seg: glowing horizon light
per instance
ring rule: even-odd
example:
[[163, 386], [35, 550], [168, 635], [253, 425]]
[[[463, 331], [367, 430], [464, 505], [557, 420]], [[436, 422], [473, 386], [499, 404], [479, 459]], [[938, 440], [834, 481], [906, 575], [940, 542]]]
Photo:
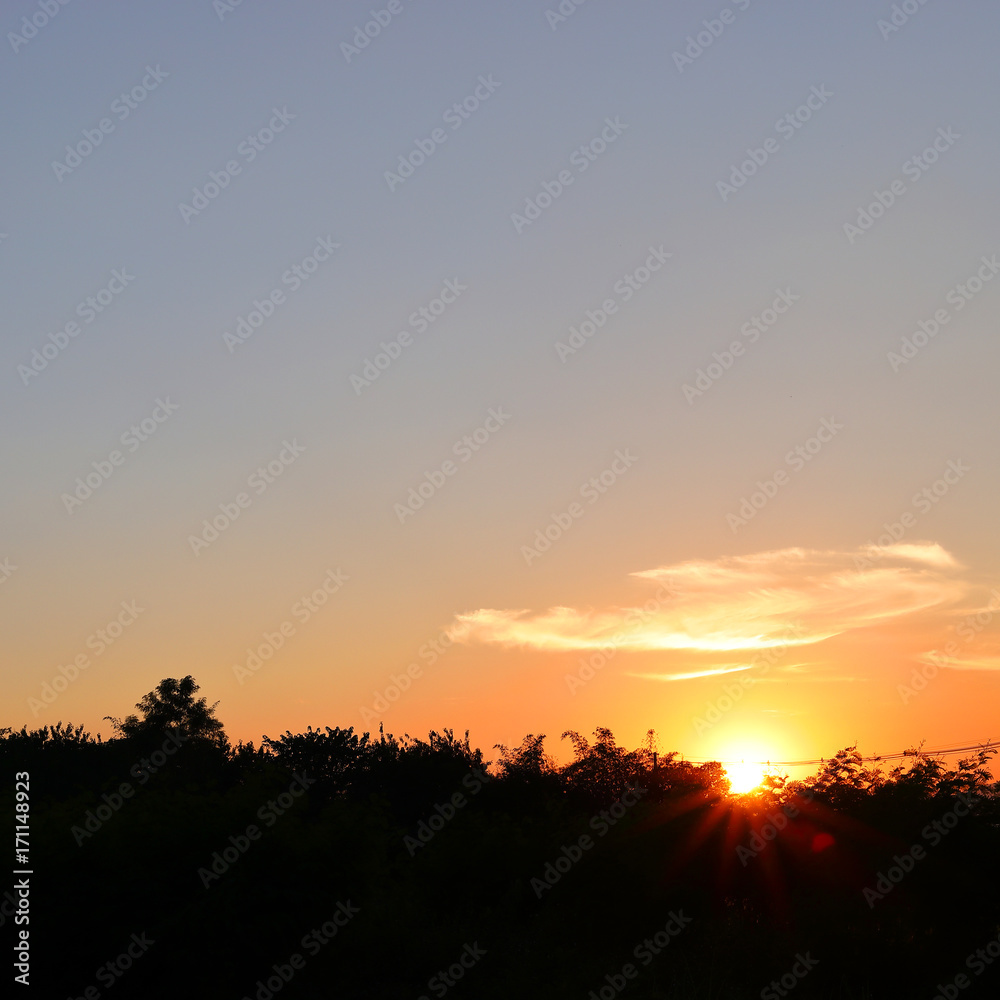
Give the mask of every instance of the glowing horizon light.
[[731, 792], [738, 794], [743, 794], [751, 791], [760, 786], [766, 773], [766, 765], [742, 760], [737, 763], [730, 763], [723, 766], [731, 784]]

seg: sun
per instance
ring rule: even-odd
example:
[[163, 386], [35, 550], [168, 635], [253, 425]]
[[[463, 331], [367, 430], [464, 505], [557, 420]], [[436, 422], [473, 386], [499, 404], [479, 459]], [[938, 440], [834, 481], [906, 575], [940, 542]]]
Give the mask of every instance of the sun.
[[752, 791], [760, 785], [766, 773], [766, 765], [742, 760], [735, 763], [728, 763], [724, 765], [727, 776], [731, 784], [731, 793], [742, 794]]
[[725, 774], [730, 783], [730, 792], [736, 796], [759, 791], [767, 775], [778, 775], [774, 765], [768, 763], [783, 753], [787, 755], [788, 750], [780, 736], [776, 740], [773, 733], [750, 730], [721, 741], [712, 746], [713, 759], [721, 763]]

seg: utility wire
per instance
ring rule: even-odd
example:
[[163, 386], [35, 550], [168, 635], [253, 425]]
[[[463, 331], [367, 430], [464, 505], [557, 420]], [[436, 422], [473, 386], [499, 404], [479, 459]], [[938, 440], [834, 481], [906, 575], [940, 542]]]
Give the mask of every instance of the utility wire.
[[[863, 762], [877, 762], [915, 757], [941, 757], [983, 749], [1000, 748], [1000, 741], [988, 741], [965, 746], [912, 750], [861, 757]], [[685, 758], [688, 763], [699, 764], [714, 762], [724, 765], [735, 764], [750, 764], [768, 767], [785, 767], [814, 766], [828, 763], [829, 759], [823, 758], [792, 761], [757, 761], [735, 760], [725, 761], [705, 760]]]

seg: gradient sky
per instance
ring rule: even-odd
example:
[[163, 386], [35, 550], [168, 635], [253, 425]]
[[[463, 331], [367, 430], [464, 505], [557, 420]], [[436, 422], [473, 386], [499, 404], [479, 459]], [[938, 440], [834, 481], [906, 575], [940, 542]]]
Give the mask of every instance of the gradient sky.
[[[5, 189], [0, 222], [5, 307], [0, 362], [3, 379], [3, 726], [72, 720], [104, 733], [164, 676], [194, 675], [235, 740], [326, 724], [417, 734], [450, 725], [486, 748], [544, 731], [561, 757], [560, 732], [608, 725], [629, 746], [655, 727], [664, 746], [697, 758], [826, 756], [857, 740], [867, 753], [995, 737], [1000, 672], [997, 381], [998, 236], [997, 7], [985, 0], [927, 4], [890, 32], [891, 3], [589, 1], [558, 22], [553, 3], [455, 4], [403, 1], [367, 47], [345, 51], [379, 4], [179, 1], [166, 6], [71, 2], [22, 42], [12, 38], [38, 4], [4, 5]], [[277, 289], [274, 313], [234, 346], [238, 321]], [[403, 346], [370, 386], [354, 380], [404, 330]], [[372, 706], [411, 663], [422, 671], [384, 712]], [[340, 245], [297, 286], [292, 274], [322, 241]], [[435, 149], [401, 182], [386, 177], [420, 142]], [[283, 641], [260, 669], [236, 676], [268, 633]], [[39, 709], [46, 687], [81, 655], [88, 665]], [[240, 513], [207, 545], [190, 543], [223, 509]], [[100, 467], [112, 473], [78, 504], [65, 496]], [[341, 581], [322, 607], [299, 604], [331, 574]], [[571, 679], [602, 646], [613, 653], [584, 685]], [[240, 166], [214, 198], [192, 201], [233, 160]], [[71, 151], [105, 120], [102, 141], [76, 164]], [[532, 549], [555, 515], [566, 526], [545, 553]], [[94, 637], [120, 614], [128, 622], [110, 645]], [[422, 482], [429, 497], [418, 511], [399, 512]], [[565, 351], [590, 311], [602, 324]], [[921, 692], [902, 692], [918, 669], [933, 676]], [[112, 283], [102, 312], [85, 305]], [[420, 307], [440, 313], [422, 330]], [[253, 478], [273, 461], [281, 475]]]

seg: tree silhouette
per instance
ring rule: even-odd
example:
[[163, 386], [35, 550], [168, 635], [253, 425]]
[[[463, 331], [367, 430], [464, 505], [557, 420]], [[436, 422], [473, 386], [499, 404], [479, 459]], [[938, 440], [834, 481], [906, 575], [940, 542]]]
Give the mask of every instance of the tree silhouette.
[[554, 762], [543, 746], [546, 737], [543, 733], [539, 735], [527, 734], [519, 746], [512, 749], [502, 744], [495, 744], [494, 748], [501, 752], [497, 764], [498, 775], [503, 779], [527, 783], [556, 775]]
[[355, 734], [352, 726], [346, 729], [325, 727], [325, 732], [309, 726], [306, 733], [293, 734], [288, 731], [277, 739], [264, 737], [263, 744], [284, 768], [293, 772], [298, 771], [307, 772], [310, 777], [325, 782], [333, 793], [338, 794], [346, 790], [350, 783], [364, 768], [364, 759], [367, 755], [369, 733]]
[[[420, 995], [436, 968], [451, 968], [461, 941], [476, 942], [487, 952], [483, 969], [469, 969], [469, 996], [601, 996], [636, 944], [663, 932], [666, 915], [683, 912], [693, 925], [643, 969], [642, 996], [753, 999], [800, 953], [824, 960], [795, 991], [800, 998], [924, 997], [963, 966], [955, 960], [993, 942], [1000, 924], [1000, 786], [989, 773], [993, 746], [972, 750], [954, 766], [920, 746], [880, 762], [849, 745], [803, 781], [772, 774], [753, 794], [733, 796], [720, 762], [695, 764], [659, 745], [652, 730], [635, 750], [618, 744], [610, 729], [565, 733], [573, 758], [564, 764], [546, 753], [545, 736], [530, 734], [489, 762], [464, 730], [433, 730], [423, 739], [328, 726], [232, 746], [191, 676], [163, 679], [102, 742], [76, 724], [0, 730], [0, 760], [7, 775], [30, 771], [30, 847], [46, 859], [46, 877], [33, 885], [46, 934], [60, 941], [62, 960], [34, 973], [53, 982], [44, 996], [78, 995], [96, 965], [117, 954], [132, 933], [148, 933], [157, 944], [128, 970], [128, 995], [158, 1000], [177, 996], [180, 976], [198, 975], [200, 995], [223, 995], [238, 977], [248, 995], [264, 996], [249, 985], [286, 962], [291, 940], [331, 919], [331, 902], [349, 899], [362, 915], [296, 975], [297, 996], [327, 996], [331, 987], [365, 1000]], [[983, 972], [980, 996], [994, 996], [999, 963]], [[9, 780], [0, 796], [12, 816], [16, 784]], [[69, 886], [88, 911], [59, 905]], [[0, 926], [14, 912], [9, 894], [0, 900]], [[623, 794], [638, 785], [646, 791], [633, 802]], [[392, 963], [385, 960], [386, 939], [396, 942]]]
[[643, 749], [629, 752], [616, 744], [612, 731], [604, 726], [594, 730], [595, 741], [592, 746], [587, 739], [574, 730], [568, 730], [562, 734], [562, 738], [570, 738], [576, 759], [563, 769], [563, 776], [569, 788], [584, 793], [597, 802], [606, 802], [620, 798], [628, 788], [641, 783], [648, 769], [647, 754]]
[[222, 722], [215, 717], [217, 702], [209, 706], [206, 698], [195, 699], [194, 695], [200, 688], [191, 674], [180, 679], [168, 678], [161, 680], [155, 689], [144, 696], [135, 706], [142, 712], [142, 718], [132, 713], [123, 720], [107, 716], [119, 738], [132, 739], [148, 736], [159, 737], [166, 731], [173, 730], [186, 739], [213, 746], [221, 750], [229, 750], [229, 743]]

